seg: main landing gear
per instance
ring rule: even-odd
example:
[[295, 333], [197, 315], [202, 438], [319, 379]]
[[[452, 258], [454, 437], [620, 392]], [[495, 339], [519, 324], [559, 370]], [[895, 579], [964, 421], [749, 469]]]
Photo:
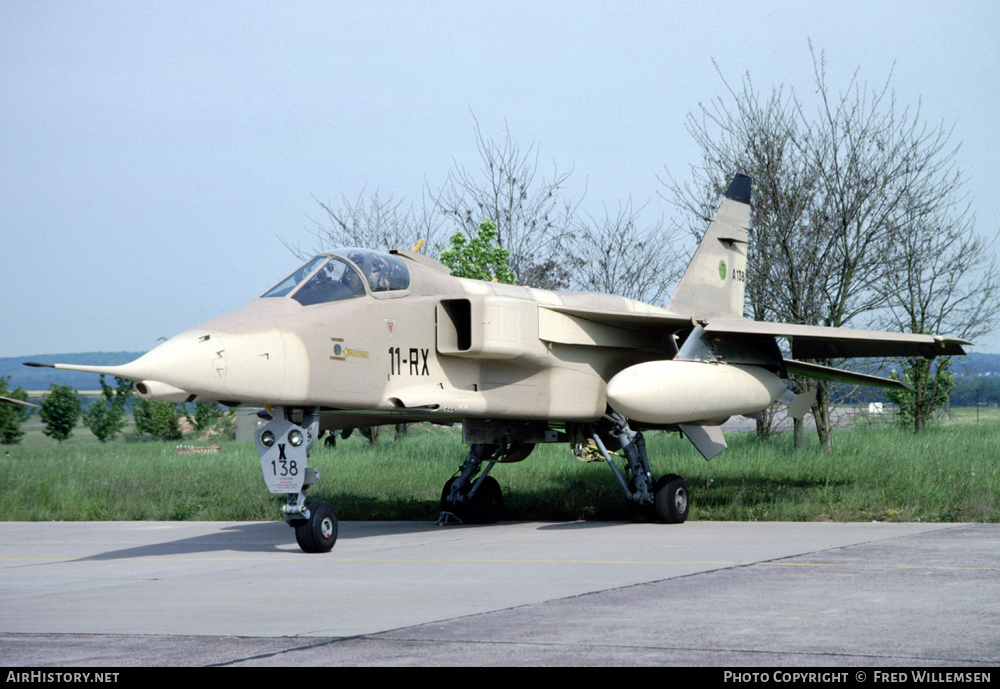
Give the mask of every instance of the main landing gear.
[[[686, 482], [679, 475], [669, 474], [654, 481], [642, 433], [633, 431], [624, 416], [610, 412], [597, 424], [567, 428], [569, 434], [547, 435], [530, 426], [521, 428], [511, 425], [491, 435], [488, 429], [478, 427], [471, 433], [477, 439], [503, 438], [508, 444], [470, 443], [469, 454], [456, 475], [447, 481], [442, 491], [439, 524], [464, 523], [493, 524], [499, 519], [503, 503], [502, 492], [498, 483], [489, 474], [496, 462], [515, 462], [524, 459], [537, 442], [562, 442], [571, 436], [575, 452], [604, 460], [614, 473], [625, 494], [627, 514], [636, 523], [684, 523], [689, 513], [689, 494]], [[609, 445], [614, 450], [621, 449], [625, 459], [625, 467], [620, 471], [608, 449]], [[585, 446], [596, 451], [591, 453]]]
[[[496, 445], [490, 444], [471, 444], [469, 454], [456, 475], [445, 483], [441, 496], [439, 524], [467, 523], [492, 524], [499, 520], [503, 505], [502, 491], [498, 482], [488, 474], [497, 462], [515, 462], [524, 459], [534, 448], [533, 444]], [[487, 466], [479, 472], [485, 461]]]
[[285, 408], [276, 407], [271, 421], [257, 431], [255, 437], [265, 481], [271, 493], [286, 493], [286, 503], [283, 508], [284, 519], [295, 531], [296, 539], [301, 549], [308, 553], [330, 552], [337, 539], [338, 525], [336, 516], [330, 505], [321, 501], [306, 502], [306, 490], [320, 479], [319, 471], [308, 466], [309, 451], [318, 438], [319, 420], [319, 409], [305, 409], [300, 425], [291, 421]]
[[625, 492], [627, 513], [635, 523], [659, 522], [664, 523], [683, 523], [687, 519], [689, 508], [689, 495], [687, 485], [681, 477], [673, 474], [667, 475], [654, 482], [642, 432], [631, 431], [626, 419], [616, 412], [603, 417], [605, 421], [610, 422], [610, 432], [605, 432], [605, 437], [612, 439], [621, 447], [626, 461], [625, 474], [619, 471], [597, 429], [591, 425], [586, 430], [596, 445], [602, 457], [612, 470]]

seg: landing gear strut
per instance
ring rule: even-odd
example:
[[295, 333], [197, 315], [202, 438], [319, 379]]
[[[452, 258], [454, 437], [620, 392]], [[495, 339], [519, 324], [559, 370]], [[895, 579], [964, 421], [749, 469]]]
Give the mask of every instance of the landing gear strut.
[[318, 409], [305, 409], [300, 426], [291, 421], [285, 408], [277, 407], [272, 420], [256, 432], [255, 437], [265, 481], [271, 493], [286, 493], [286, 503], [283, 508], [284, 520], [295, 529], [296, 539], [303, 551], [310, 553], [329, 552], [335, 544], [338, 532], [338, 523], [334, 511], [327, 503], [320, 501], [306, 502], [306, 490], [320, 479], [319, 471], [308, 466], [309, 451], [318, 438], [319, 420]]
[[625, 476], [621, 473], [611, 457], [597, 429], [591, 426], [588, 430], [603, 457], [616, 476], [625, 493], [627, 510], [630, 517], [636, 523], [658, 522], [665, 523], [682, 523], [687, 519], [689, 507], [689, 495], [687, 485], [681, 477], [673, 474], [665, 476], [654, 482], [642, 433], [630, 430], [626, 419], [617, 413], [604, 416], [611, 424], [609, 439], [614, 439], [621, 447], [626, 458]]
[[[513, 452], [523, 450], [502, 445], [472, 444], [468, 456], [460, 468], [458, 474], [447, 481], [442, 491], [439, 524], [464, 523], [490, 524], [498, 521], [502, 510], [503, 502], [502, 491], [498, 482], [488, 474], [498, 461], [502, 461]], [[485, 469], [480, 473], [482, 463], [487, 462]]]

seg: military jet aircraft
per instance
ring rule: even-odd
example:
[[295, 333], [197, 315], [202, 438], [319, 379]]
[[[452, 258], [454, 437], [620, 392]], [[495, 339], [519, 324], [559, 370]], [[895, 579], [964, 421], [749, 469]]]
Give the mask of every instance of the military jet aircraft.
[[[537, 443], [568, 442], [577, 455], [592, 455], [607, 461], [624, 491], [633, 520], [685, 522], [689, 505], [687, 484], [677, 474], [653, 478], [641, 430], [678, 429], [709, 460], [726, 447], [719, 425], [733, 415], [755, 415], [779, 400], [788, 403], [792, 416], [801, 417], [813, 402], [809, 395], [792, 395], [783, 381], [790, 373], [886, 387], [900, 383], [804, 362], [798, 359], [885, 356], [963, 355], [963, 341], [951, 338], [747, 321], [743, 316], [751, 178], [736, 174], [666, 309], [607, 294], [550, 291], [452, 277], [448, 268], [413, 250], [381, 252], [352, 247], [318, 255], [245, 307], [182, 332], [130, 364], [104, 367], [55, 364], [54, 368], [102, 373], [132, 379], [141, 398], [182, 402], [211, 399], [226, 405], [264, 406], [272, 419], [255, 433], [266, 485], [272, 493], [287, 494], [284, 515], [305, 552], [329, 552], [337, 538], [337, 518], [328, 503], [306, 500], [306, 490], [320, 478], [308, 464], [309, 450], [324, 431], [411, 422], [461, 422], [469, 454], [457, 474], [445, 483], [440, 501], [443, 515], [469, 522], [496, 522], [502, 502], [501, 486], [489, 474], [495, 463], [524, 461]], [[775, 338], [789, 340], [792, 358], [784, 358]], [[620, 471], [610, 454], [621, 449], [626, 459]]]

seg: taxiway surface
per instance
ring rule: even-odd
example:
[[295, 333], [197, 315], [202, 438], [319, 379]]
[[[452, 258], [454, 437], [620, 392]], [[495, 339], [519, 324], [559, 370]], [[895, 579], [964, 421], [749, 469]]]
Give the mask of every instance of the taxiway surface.
[[1000, 665], [1000, 524], [692, 522], [677, 526], [612, 523], [504, 523], [488, 526], [450, 526], [408, 522], [341, 522], [339, 542], [330, 554], [306, 555], [297, 548], [291, 530], [282, 523], [81, 522], [73, 523], [0, 523], [0, 663], [8, 667], [74, 666], [331, 665], [487, 665], [940, 666]]

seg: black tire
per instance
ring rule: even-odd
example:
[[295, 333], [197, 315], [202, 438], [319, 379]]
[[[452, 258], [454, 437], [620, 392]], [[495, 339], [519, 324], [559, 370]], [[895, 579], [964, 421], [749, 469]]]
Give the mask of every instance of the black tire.
[[336, 516], [332, 508], [326, 502], [313, 502], [307, 504], [310, 514], [309, 519], [296, 523], [295, 528], [296, 540], [303, 551], [309, 553], [318, 553], [329, 552], [333, 547], [336, 541], [338, 533], [338, 524]]
[[492, 476], [487, 476], [471, 500], [461, 504], [448, 502], [447, 498], [451, 493], [452, 486], [458, 477], [454, 477], [448, 480], [443, 488], [440, 506], [442, 512], [450, 512], [466, 523], [488, 524], [495, 523], [499, 520], [503, 503], [502, 490], [498, 482]]
[[689, 510], [690, 497], [686, 483], [679, 475], [667, 475], [657, 481], [655, 491], [655, 511], [658, 521], [665, 523], [683, 523], [687, 518]]
[[484, 480], [468, 505], [469, 521], [479, 524], [493, 524], [499, 520], [503, 505], [502, 489], [497, 481], [491, 476], [487, 476]]

